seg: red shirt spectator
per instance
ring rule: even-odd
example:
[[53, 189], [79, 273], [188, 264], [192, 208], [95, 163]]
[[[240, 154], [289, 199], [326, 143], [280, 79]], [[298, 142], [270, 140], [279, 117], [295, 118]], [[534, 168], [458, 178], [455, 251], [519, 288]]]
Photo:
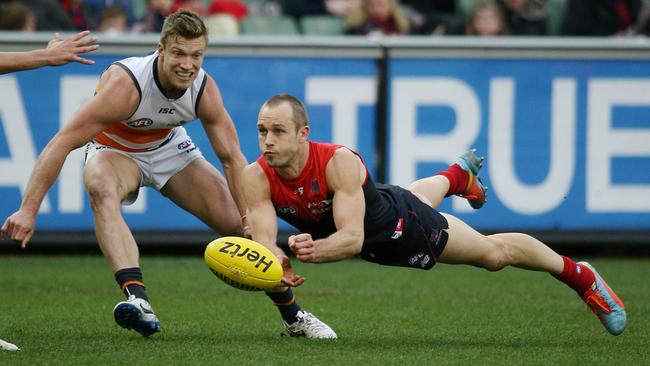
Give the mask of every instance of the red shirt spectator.
[[246, 4], [238, 0], [215, 0], [211, 2], [208, 11], [209, 14], [220, 14], [224, 13], [232, 15], [239, 21], [245, 17], [249, 14], [249, 10]]
[[61, 6], [64, 11], [69, 17], [73, 24], [76, 30], [80, 30], [95, 29], [89, 23], [87, 19], [86, 12], [82, 0], [61, 0]]

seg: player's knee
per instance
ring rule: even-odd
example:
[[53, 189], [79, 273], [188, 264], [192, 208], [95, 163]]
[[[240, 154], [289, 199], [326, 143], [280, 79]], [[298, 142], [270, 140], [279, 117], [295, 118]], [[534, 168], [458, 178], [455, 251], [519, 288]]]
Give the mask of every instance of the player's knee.
[[91, 205], [95, 208], [99, 207], [108, 202], [113, 202], [117, 200], [119, 203], [119, 196], [114, 184], [110, 184], [110, 182], [99, 174], [88, 174], [84, 176], [84, 183], [88, 192]]
[[117, 193], [113, 190], [107, 188], [100, 185], [91, 185], [87, 187], [89, 195], [90, 204], [95, 208], [101, 207], [107, 203], [120, 202]]
[[507, 244], [501, 240], [495, 240], [493, 243], [493, 248], [490, 253], [485, 259], [483, 263], [483, 267], [489, 271], [498, 271], [511, 264], [512, 262], [512, 254]]

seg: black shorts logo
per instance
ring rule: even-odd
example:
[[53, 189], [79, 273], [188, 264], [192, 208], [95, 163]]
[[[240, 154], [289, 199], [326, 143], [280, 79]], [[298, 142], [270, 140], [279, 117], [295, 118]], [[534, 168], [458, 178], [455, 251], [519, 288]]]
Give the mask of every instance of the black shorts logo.
[[397, 239], [401, 237], [403, 233], [404, 223], [404, 218], [399, 217], [395, 230], [391, 236], [391, 239]]

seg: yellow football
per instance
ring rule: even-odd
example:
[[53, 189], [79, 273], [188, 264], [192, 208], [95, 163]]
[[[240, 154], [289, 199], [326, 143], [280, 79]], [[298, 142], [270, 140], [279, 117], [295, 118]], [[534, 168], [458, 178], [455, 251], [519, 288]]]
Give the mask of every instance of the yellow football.
[[209, 243], [205, 249], [204, 259], [210, 270], [225, 283], [238, 289], [249, 291], [258, 291], [271, 289], [280, 284], [283, 273], [281, 264], [277, 257], [268, 249], [262, 245], [252, 240], [240, 237], [222, 237]]

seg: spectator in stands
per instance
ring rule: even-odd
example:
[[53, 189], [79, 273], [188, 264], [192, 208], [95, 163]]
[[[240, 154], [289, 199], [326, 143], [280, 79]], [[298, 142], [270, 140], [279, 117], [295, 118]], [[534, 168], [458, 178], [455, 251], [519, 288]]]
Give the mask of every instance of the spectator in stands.
[[14, 2], [21, 3], [30, 7], [35, 15], [35, 22], [36, 30], [41, 31], [55, 30], [56, 31], [69, 31], [74, 30], [74, 26], [69, 18], [62, 9], [58, 0], [0, 0], [0, 4], [6, 4]]
[[239, 28], [240, 28], [238, 20], [232, 15], [227, 13], [222, 13], [220, 14], [216, 14], [210, 15], [204, 18], [204, 22], [206, 26], [208, 33], [212, 36], [235, 36], [240, 33]]
[[466, 25], [466, 35], [477, 36], [500, 36], [507, 35], [510, 33], [507, 25], [505, 21], [504, 15], [500, 7], [493, 0], [486, 0], [478, 3], [473, 8]]
[[345, 18], [360, 7], [360, 0], [284, 0], [284, 14], [299, 18], [306, 15], [330, 15]]
[[565, 16], [564, 30], [563, 33], [567, 35], [578, 36], [598, 36], [627, 35], [631, 33], [636, 22], [642, 4], [642, 0], [568, 0]]
[[93, 24], [92, 19], [82, 0], [61, 0], [61, 6], [64, 11], [68, 16], [72, 22], [75, 29], [77, 30], [96, 29], [95, 24]]
[[640, 10], [635, 29], [637, 35], [643, 36], [650, 37], [650, 3], [645, 3], [641, 10]]
[[28, 5], [20, 1], [13, 1], [0, 4], [0, 30], [23, 31], [29, 32], [36, 30], [36, 18], [35, 11]]
[[456, 12], [455, 2], [452, 0], [403, 0], [402, 4], [406, 13], [410, 19], [412, 27], [411, 33], [416, 34], [429, 34], [440, 35], [445, 34], [462, 35], [465, 31], [465, 16], [461, 13]]
[[208, 12], [209, 16], [217, 14], [227, 14], [232, 15], [239, 22], [249, 14], [249, 9], [246, 3], [241, 0], [213, 0], [210, 4], [208, 8]]
[[147, 10], [143, 19], [137, 22], [130, 28], [131, 32], [138, 33], [144, 32], [147, 33], [159, 33], [162, 29], [165, 18], [170, 14], [182, 8], [190, 10], [202, 17], [208, 15], [207, 9], [204, 4], [203, 0], [146, 0], [147, 4]]
[[290, 16], [297, 18], [307, 15], [323, 15], [327, 14], [326, 5], [326, 0], [284, 0], [284, 6], [283, 13]]
[[92, 24], [100, 24], [102, 12], [105, 8], [113, 6], [119, 6], [127, 16], [127, 29], [131, 29], [135, 24], [141, 21], [142, 15], [137, 15], [132, 0], [83, 0], [84, 7], [86, 10], [88, 16], [92, 17]]
[[175, 0], [172, 8], [172, 12], [175, 12], [181, 8], [193, 11], [197, 14], [202, 17], [208, 15], [208, 10], [205, 5], [203, 0]]
[[104, 8], [101, 12], [99, 26], [98, 31], [105, 34], [114, 35], [126, 33], [128, 30], [128, 18], [126, 13], [121, 6], [117, 5], [113, 5]]
[[147, 0], [147, 13], [142, 23], [136, 27], [135, 31], [140, 32], [160, 32], [165, 18], [171, 11], [174, 4], [173, 0]]
[[547, 25], [548, 10], [545, 0], [498, 0], [498, 3], [501, 7], [505, 17], [511, 35], [542, 36], [548, 34]]
[[331, 15], [343, 18], [347, 17], [360, 8], [361, 4], [361, 0], [326, 0], [325, 3], [326, 12]]
[[239, 23], [241, 20], [249, 15], [249, 7], [241, 0], [213, 0], [208, 7], [208, 16], [204, 17], [204, 21], [209, 33], [209, 34], [219, 36], [234, 36], [239, 34]]
[[403, 11], [399, 9], [395, 0], [363, 0], [361, 7], [347, 18], [344, 25], [345, 33], [351, 35], [386, 35], [409, 34], [411, 27], [409, 19]]

